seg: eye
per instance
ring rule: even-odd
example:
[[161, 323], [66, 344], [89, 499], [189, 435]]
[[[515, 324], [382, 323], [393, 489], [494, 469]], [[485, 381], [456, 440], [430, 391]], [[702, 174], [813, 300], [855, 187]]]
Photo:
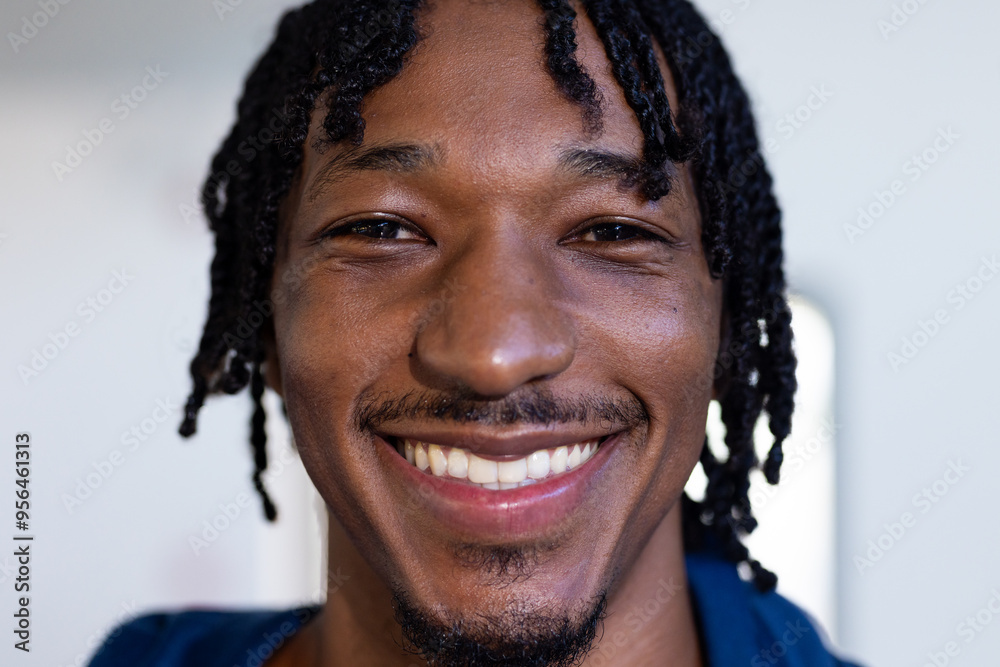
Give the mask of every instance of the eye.
[[666, 243], [671, 243], [668, 239], [655, 233], [638, 226], [618, 221], [607, 221], [593, 225], [580, 234], [578, 238], [583, 241], [602, 243], [643, 241], [656, 241]]
[[410, 240], [419, 239], [423, 237], [408, 224], [393, 218], [379, 218], [372, 217], [350, 220], [337, 225], [325, 231], [320, 235], [319, 240], [340, 237], [360, 236], [372, 239], [387, 240]]

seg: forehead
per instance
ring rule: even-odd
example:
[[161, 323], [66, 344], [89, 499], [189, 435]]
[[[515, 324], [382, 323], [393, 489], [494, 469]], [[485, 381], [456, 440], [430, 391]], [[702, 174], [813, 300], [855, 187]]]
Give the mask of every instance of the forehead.
[[[637, 121], [614, 77], [602, 44], [591, 23], [580, 13], [574, 25], [578, 47], [576, 59], [596, 84], [602, 109], [603, 129], [597, 137], [587, 134], [581, 108], [562, 93], [546, 65], [544, 15], [536, 3], [526, 0], [475, 1], [443, 0], [431, 3], [416, 14], [420, 40], [410, 52], [400, 73], [365, 97], [360, 108], [365, 122], [365, 145], [409, 141], [437, 147], [439, 155], [461, 163], [470, 178], [487, 178], [498, 186], [515, 186], [546, 154], [554, 160], [566, 147], [585, 144], [639, 157], [642, 152], [642, 135]], [[325, 109], [315, 112], [303, 166], [305, 174], [315, 174], [319, 166], [330, 159], [329, 151], [311, 151], [313, 140], [321, 134], [320, 125]], [[676, 92], [662, 53], [657, 52], [672, 108], [676, 109]]]

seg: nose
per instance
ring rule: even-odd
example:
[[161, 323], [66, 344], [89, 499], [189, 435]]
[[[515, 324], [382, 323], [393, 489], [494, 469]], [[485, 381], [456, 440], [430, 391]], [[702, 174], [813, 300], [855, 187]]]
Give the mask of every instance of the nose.
[[416, 337], [416, 360], [423, 372], [430, 373], [439, 382], [463, 387], [484, 396], [504, 396], [525, 383], [559, 374], [571, 364], [576, 349], [572, 319], [557, 305], [561, 291], [558, 276], [535, 249], [508, 237], [477, 242], [449, 265], [445, 278], [451, 286], [449, 294]]

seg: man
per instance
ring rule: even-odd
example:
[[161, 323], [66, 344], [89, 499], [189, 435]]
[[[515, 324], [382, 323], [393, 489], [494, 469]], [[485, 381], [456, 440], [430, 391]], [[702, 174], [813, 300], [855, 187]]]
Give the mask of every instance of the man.
[[[670, 665], [838, 665], [802, 612], [773, 592], [776, 578], [748, 555], [739, 538], [756, 526], [747, 497], [755, 420], [765, 410], [776, 441], [761, 468], [776, 483], [791, 416], [795, 366], [782, 269], [780, 217], [758, 149], [749, 105], [721, 47], [695, 11], [684, 1], [453, 0], [373, 2], [317, 2], [284, 16], [274, 42], [248, 79], [235, 126], [216, 157], [202, 196], [217, 242], [208, 319], [192, 372], [194, 387], [181, 433], [189, 436], [206, 395], [251, 387], [256, 485], [270, 519], [276, 512], [259, 478], [266, 465], [262, 395], [267, 384], [282, 397], [302, 461], [330, 510], [329, 563], [352, 576], [322, 607], [260, 613], [192, 612], [144, 616], [111, 637], [93, 665]], [[705, 443], [706, 413], [713, 398], [721, 402], [729, 457], [717, 461]], [[699, 460], [709, 480], [702, 503], [683, 497], [684, 484]], [[752, 585], [736, 574], [745, 563]]]

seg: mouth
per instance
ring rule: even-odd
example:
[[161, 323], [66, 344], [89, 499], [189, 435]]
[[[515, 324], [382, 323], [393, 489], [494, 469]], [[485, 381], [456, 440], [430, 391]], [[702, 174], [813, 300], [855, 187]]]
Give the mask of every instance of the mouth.
[[568, 445], [538, 449], [525, 456], [496, 458], [478, 454], [460, 447], [441, 445], [408, 438], [391, 437], [390, 442], [407, 462], [421, 471], [434, 477], [474, 485], [487, 490], [502, 491], [524, 487], [558, 477], [586, 463], [596, 454], [602, 443], [612, 436], [603, 436]]
[[[487, 542], [531, 541], [561, 533], [592, 513], [594, 503], [607, 502], [615, 484], [615, 466], [611, 464], [627, 431], [623, 430], [604, 436], [537, 433], [504, 442], [485, 438], [462, 438], [454, 434], [373, 434], [374, 443], [395, 491], [399, 508], [417, 524], [429, 518], [457, 539]], [[476, 450], [460, 446], [470, 439]]]

